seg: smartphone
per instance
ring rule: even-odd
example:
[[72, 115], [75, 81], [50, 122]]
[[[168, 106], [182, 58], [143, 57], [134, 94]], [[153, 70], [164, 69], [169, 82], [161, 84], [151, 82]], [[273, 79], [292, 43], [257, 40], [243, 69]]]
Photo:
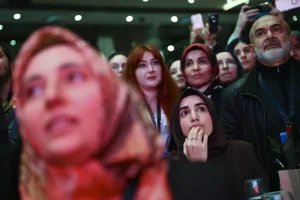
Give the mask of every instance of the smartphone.
[[300, 0], [276, 0], [275, 3], [277, 9], [282, 12], [285, 11], [286, 11], [297, 8], [298, 7], [300, 7]]
[[201, 29], [199, 28], [204, 28], [204, 26], [203, 19], [201, 14], [194, 14], [196, 15], [192, 15], [191, 18], [192, 26], [192, 30]]
[[208, 14], [208, 18], [209, 28], [210, 34], [216, 34], [218, 32], [219, 22], [219, 17], [218, 13], [210, 13]]
[[269, 14], [271, 12], [271, 8], [267, 5], [269, 4], [261, 4], [263, 5], [258, 5], [250, 7], [251, 8], [247, 8], [243, 11], [246, 11], [254, 9], [258, 9], [259, 14], [258, 12], [258, 14], [251, 17], [249, 18], [253, 19], [257, 19], [261, 17], [262, 16]]

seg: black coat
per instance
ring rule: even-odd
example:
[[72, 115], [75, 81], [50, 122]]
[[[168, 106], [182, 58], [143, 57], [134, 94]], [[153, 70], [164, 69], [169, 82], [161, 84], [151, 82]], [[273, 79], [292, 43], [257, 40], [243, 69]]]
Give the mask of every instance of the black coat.
[[11, 147], [8, 134], [8, 127], [6, 122], [5, 119], [4, 111], [2, 106], [2, 102], [0, 101], [0, 152], [0, 199], [2, 200], [6, 200], [10, 199], [10, 177], [11, 159], [10, 155]]
[[[246, 75], [223, 91], [223, 101], [220, 116], [227, 139], [231, 139], [242, 140], [251, 143], [255, 150], [258, 159], [267, 175], [269, 176], [270, 173], [269, 168], [270, 165], [268, 157], [266, 129], [266, 112], [265, 105], [259, 97], [259, 93], [258, 88], [259, 88], [258, 75], [259, 71], [257, 67], [255, 67], [252, 72]], [[296, 69], [297, 79], [300, 80], [300, 63], [292, 59], [287, 62], [292, 62]], [[297, 88], [296, 94], [300, 93], [299, 88]]]

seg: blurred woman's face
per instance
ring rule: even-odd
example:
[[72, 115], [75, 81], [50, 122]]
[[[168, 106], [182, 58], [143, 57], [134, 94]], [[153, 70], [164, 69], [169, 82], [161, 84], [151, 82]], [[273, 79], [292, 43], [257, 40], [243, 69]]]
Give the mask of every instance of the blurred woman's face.
[[251, 51], [248, 44], [241, 42], [240, 42], [235, 46], [234, 51], [234, 53], [238, 58], [245, 72], [247, 73], [251, 71], [252, 71], [253, 67], [255, 66], [256, 60], [255, 54]]
[[187, 97], [186, 97], [181, 100], [179, 108], [179, 114], [180, 124], [182, 131], [183, 134], [187, 137], [192, 128], [195, 127], [199, 128], [199, 130], [203, 130], [203, 134], [208, 136], [212, 134], [213, 129], [213, 125], [212, 121], [211, 116], [202, 98], [196, 95], [192, 95]]
[[19, 109], [21, 116], [21, 128], [26, 138], [40, 156], [48, 162], [61, 163], [71, 162], [76, 163], [81, 162], [85, 160], [97, 151], [100, 142], [99, 129], [99, 121], [101, 121], [101, 111], [102, 99], [100, 93], [100, 87], [99, 83], [89, 67], [86, 64], [81, 54], [69, 46], [65, 45], [55, 45], [41, 51], [32, 57], [22, 78], [22, 86], [20, 96], [20, 105]]
[[223, 84], [228, 84], [236, 80], [238, 76], [238, 72], [237, 65], [234, 59], [230, 53], [228, 52], [221, 52], [216, 55], [218, 64], [219, 64], [219, 79], [222, 85]]
[[162, 67], [159, 61], [154, 57], [152, 53], [148, 52], [145, 52], [142, 59], [138, 64], [137, 68], [135, 72], [136, 78], [141, 89], [144, 90], [150, 90], [157, 89], [162, 80]]
[[112, 66], [113, 70], [119, 78], [122, 78], [122, 75], [126, 65], [127, 59], [127, 57], [123, 55], [117, 55], [115, 56], [109, 61]]
[[172, 76], [172, 77], [176, 82], [179, 88], [184, 88], [185, 86], [186, 81], [184, 77], [183, 76], [180, 66], [180, 60], [176, 60], [178, 61], [173, 62], [170, 68], [170, 72]]
[[206, 85], [212, 82], [213, 76], [213, 72], [212, 67], [210, 63], [210, 61], [205, 53], [201, 50], [191, 50], [186, 56], [184, 63], [184, 71], [187, 82], [193, 87], [197, 89]]

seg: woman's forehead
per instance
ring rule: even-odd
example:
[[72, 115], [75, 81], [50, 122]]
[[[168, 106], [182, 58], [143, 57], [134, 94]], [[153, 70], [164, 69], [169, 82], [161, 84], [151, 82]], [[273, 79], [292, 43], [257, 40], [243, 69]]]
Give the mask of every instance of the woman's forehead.
[[24, 78], [25, 77], [33, 73], [48, 73], [50, 69], [51, 70], [54, 70], [64, 64], [69, 63], [73, 63], [77, 65], [84, 65], [84, 59], [82, 55], [75, 49], [68, 45], [55, 45], [44, 49], [40, 51], [36, 54], [29, 60], [25, 74]]
[[185, 97], [181, 100], [180, 105], [180, 107], [189, 106], [194, 106], [196, 104], [201, 103], [205, 103], [203, 99], [200, 96], [196, 95], [191, 95], [186, 97]]

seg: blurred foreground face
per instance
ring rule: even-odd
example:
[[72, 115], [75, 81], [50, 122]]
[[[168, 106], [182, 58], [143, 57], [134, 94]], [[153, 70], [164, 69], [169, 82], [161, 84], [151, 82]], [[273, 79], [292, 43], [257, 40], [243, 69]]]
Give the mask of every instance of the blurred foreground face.
[[6, 55], [1, 47], [0, 48], [0, 78], [3, 77], [7, 77], [5, 76], [9, 75], [10, 67], [9, 69], [10, 65], [9, 67], [9, 61]]
[[23, 122], [27, 139], [35, 148], [40, 156], [47, 162], [57, 162], [62, 163], [66, 160], [83, 160], [90, 156], [97, 151], [100, 138], [99, 135], [99, 114], [101, 111], [100, 105], [102, 100], [100, 94], [100, 88], [99, 83], [89, 67], [87, 67], [81, 54], [72, 48], [66, 45], [55, 45], [40, 51], [31, 59], [25, 72], [22, 78], [21, 101], [21, 109]]
[[254, 66], [255, 66], [256, 60], [255, 54], [251, 51], [248, 44], [241, 42], [240, 42], [235, 46], [234, 51], [234, 53], [238, 58], [243, 68], [245, 73], [251, 72]]
[[112, 58], [109, 60], [111, 61], [109, 61], [112, 66], [113, 70], [119, 78], [122, 78], [122, 75], [126, 65], [127, 59], [127, 57], [123, 55], [119, 54], [121, 55], [116, 55]]
[[172, 77], [175, 81], [177, 83], [178, 87], [182, 89], [183, 88], [185, 87], [185, 82], [186, 84], [185, 78], [183, 76], [180, 66], [180, 60], [178, 60], [173, 62], [170, 68], [170, 72], [172, 76]]
[[219, 66], [219, 79], [222, 85], [223, 84], [228, 84], [233, 82], [237, 79], [238, 73], [237, 65], [234, 59], [230, 53], [228, 52], [221, 52], [216, 55]]

